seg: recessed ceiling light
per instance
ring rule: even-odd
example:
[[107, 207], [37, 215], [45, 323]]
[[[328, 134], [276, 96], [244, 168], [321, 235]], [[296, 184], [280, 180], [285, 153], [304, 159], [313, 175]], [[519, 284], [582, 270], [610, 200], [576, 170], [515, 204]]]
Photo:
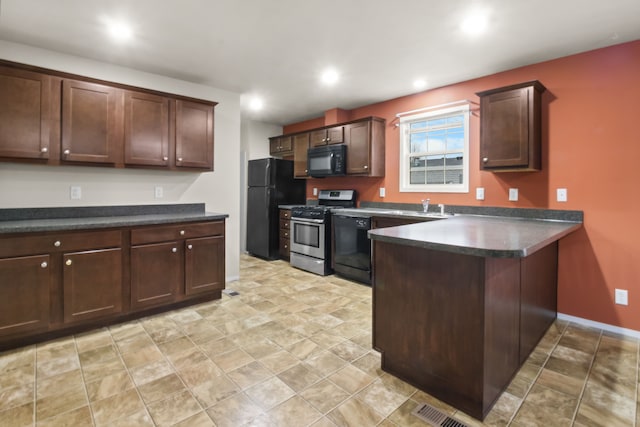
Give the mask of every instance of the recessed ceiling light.
[[123, 22], [119, 21], [111, 20], [107, 20], [107, 26], [108, 32], [113, 39], [121, 42], [126, 41], [132, 38], [133, 32], [130, 26]]
[[422, 89], [425, 87], [426, 87], [427, 82], [423, 79], [416, 79], [413, 83], [414, 88], [417, 89]]
[[258, 97], [255, 97], [250, 100], [249, 104], [249, 108], [254, 111], [258, 111], [262, 109], [264, 105], [264, 103], [262, 99]]
[[338, 74], [336, 70], [332, 68], [329, 68], [322, 73], [321, 79], [324, 84], [331, 85], [335, 84], [338, 80], [339, 78]]
[[485, 32], [488, 26], [488, 19], [487, 14], [480, 11], [475, 11], [469, 15], [462, 21], [461, 26], [462, 31], [467, 34], [475, 36], [481, 34]]

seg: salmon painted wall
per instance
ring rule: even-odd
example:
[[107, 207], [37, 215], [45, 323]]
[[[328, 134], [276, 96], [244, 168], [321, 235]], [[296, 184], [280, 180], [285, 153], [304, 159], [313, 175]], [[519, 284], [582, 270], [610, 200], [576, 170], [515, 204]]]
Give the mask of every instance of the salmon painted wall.
[[[470, 121], [470, 192], [463, 194], [429, 193], [431, 203], [510, 207], [582, 210], [585, 218], [583, 228], [560, 241], [558, 305], [559, 312], [640, 332], [640, 179], [636, 173], [640, 166], [640, 40], [576, 55], [570, 56], [363, 107], [350, 111], [350, 120], [373, 115], [386, 119], [386, 170], [384, 178], [355, 178], [308, 179], [307, 194], [312, 194], [311, 188], [326, 189], [356, 188], [360, 200], [409, 203], [419, 203], [425, 193], [399, 193], [399, 134], [395, 118], [397, 113], [464, 99], [479, 102], [475, 92], [536, 79], [548, 88], [543, 95], [543, 168], [541, 172], [497, 174], [479, 171], [479, 121], [477, 105]], [[614, 288], [628, 289], [629, 306], [614, 305]], [[555, 202], [556, 188], [568, 188], [568, 203]], [[508, 188], [519, 188], [519, 202], [508, 202]], [[475, 187], [485, 187], [485, 201], [475, 201]], [[285, 133], [313, 128], [294, 124], [284, 127]], [[386, 187], [386, 198], [378, 197], [378, 187]], [[319, 123], [321, 118], [306, 123]]]

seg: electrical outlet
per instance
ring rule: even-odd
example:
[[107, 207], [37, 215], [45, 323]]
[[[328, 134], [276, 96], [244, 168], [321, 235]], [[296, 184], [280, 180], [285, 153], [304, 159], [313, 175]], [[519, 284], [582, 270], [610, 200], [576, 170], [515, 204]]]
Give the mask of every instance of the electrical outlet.
[[623, 289], [615, 289], [615, 303], [621, 305], [628, 305], [628, 291]]
[[313, 188], [313, 195], [316, 196], [318, 195], [318, 190], [317, 188]]
[[518, 189], [516, 188], [510, 188], [509, 191], [509, 201], [518, 201]]
[[479, 187], [477, 188], [476, 189], [476, 199], [479, 200], [484, 200], [485, 196], [485, 193], [484, 188], [480, 187]]
[[558, 188], [557, 191], [557, 201], [560, 202], [567, 202], [568, 197], [567, 190], [566, 188]]
[[80, 200], [82, 196], [81, 186], [71, 186], [70, 189], [70, 199], [75, 200]]
[[154, 191], [155, 198], [158, 199], [163, 198], [163, 187], [161, 186], [155, 186]]
[[384, 187], [380, 187], [379, 190], [379, 195], [382, 199], [383, 197], [384, 199], [386, 192]]

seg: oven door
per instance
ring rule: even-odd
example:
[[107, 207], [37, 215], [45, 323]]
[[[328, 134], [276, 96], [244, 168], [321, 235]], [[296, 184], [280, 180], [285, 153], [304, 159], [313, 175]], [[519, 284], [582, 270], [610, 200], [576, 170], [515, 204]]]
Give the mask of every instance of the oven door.
[[299, 218], [292, 217], [290, 224], [291, 231], [290, 236], [290, 251], [310, 256], [321, 259], [325, 259], [325, 224], [323, 220]]

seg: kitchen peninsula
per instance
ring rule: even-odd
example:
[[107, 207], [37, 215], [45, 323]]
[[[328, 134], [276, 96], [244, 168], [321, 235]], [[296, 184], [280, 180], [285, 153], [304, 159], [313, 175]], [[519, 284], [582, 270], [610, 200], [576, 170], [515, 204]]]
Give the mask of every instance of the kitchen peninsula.
[[558, 240], [581, 227], [582, 212], [574, 212], [568, 220], [462, 215], [440, 220], [368, 231], [373, 244], [373, 346], [382, 353], [382, 369], [479, 419], [483, 419], [556, 317]]

